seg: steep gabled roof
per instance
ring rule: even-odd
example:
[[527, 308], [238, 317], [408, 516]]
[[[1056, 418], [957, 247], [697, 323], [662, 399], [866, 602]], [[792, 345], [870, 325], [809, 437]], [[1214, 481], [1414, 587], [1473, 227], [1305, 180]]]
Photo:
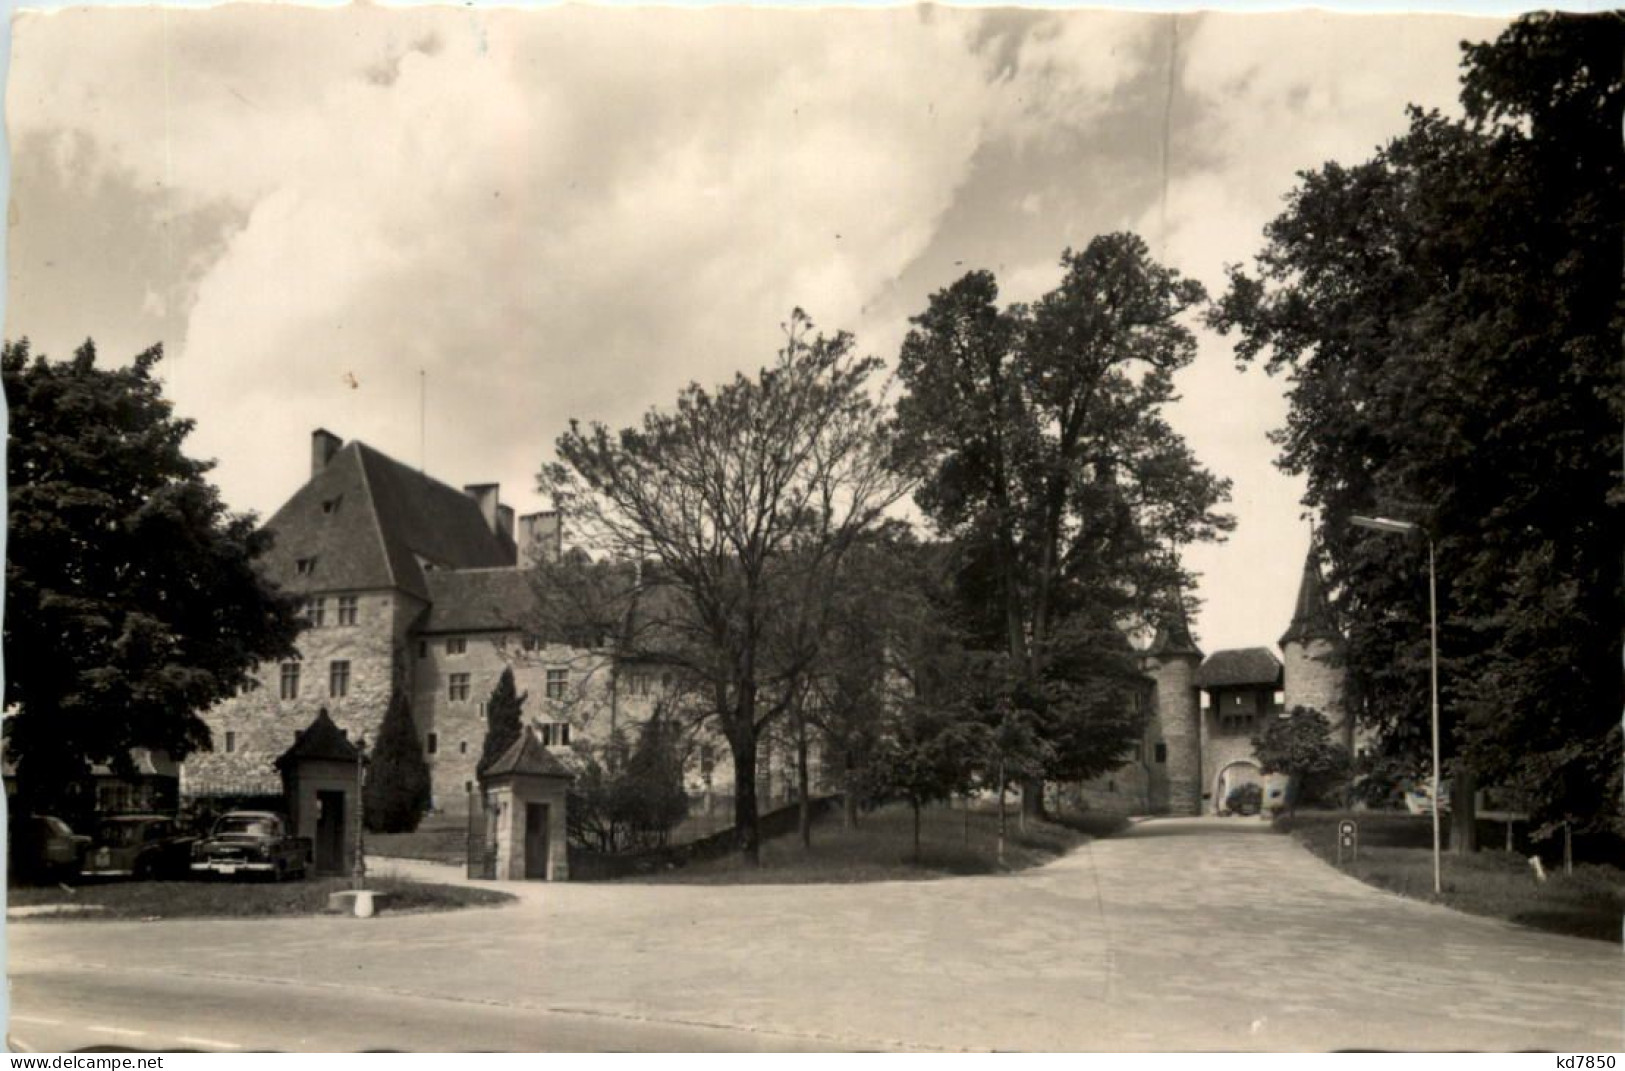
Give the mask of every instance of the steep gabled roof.
[[1311, 546], [1305, 561], [1292, 619], [1287, 630], [1278, 641], [1283, 648], [1290, 643], [1321, 639], [1335, 642], [1341, 639], [1325, 590], [1318, 563], [1316, 548]]
[[483, 779], [509, 775], [531, 775], [573, 779], [573, 774], [538, 740], [530, 727], [526, 726], [516, 740], [480, 774]]
[[431, 633], [522, 630], [536, 618], [536, 604], [529, 571], [515, 567], [454, 571], [430, 571], [424, 575], [431, 604], [418, 630]]
[[349, 741], [346, 734], [331, 719], [326, 709], [322, 708], [309, 726], [299, 733], [294, 744], [274, 761], [279, 770], [289, 763], [300, 760], [315, 760], [356, 762], [358, 753], [354, 744]]
[[1194, 683], [1201, 688], [1252, 686], [1279, 686], [1283, 679], [1283, 666], [1270, 649], [1259, 647], [1221, 650], [1209, 655], [1197, 670]]
[[[319, 591], [398, 588], [427, 600], [426, 569], [471, 569], [513, 566], [517, 556], [512, 540], [493, 532], [472, 497], [411, 469], [364, 444], [347, 443], [282, 506], [266, 525], [276, 538], [264, 561], [269, 578], [296, 595]], [[300, 560], [315, 560], [307, 574], [299, 571]]]

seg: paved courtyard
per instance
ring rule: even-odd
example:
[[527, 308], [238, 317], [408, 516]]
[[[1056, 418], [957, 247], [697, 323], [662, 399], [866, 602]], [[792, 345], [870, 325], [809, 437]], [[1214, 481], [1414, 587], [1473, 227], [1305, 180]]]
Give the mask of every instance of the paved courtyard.
[[[451, 1001], [566, 1020], [570, 1016], [747, 1034], [760, 1045], [977, 1049], [1493, 1049], [1618, 1050], [1625, 1046], [1625, 979], [1619, 946], [1538, 933], [1390, 896], [1347, 878], [1255, 821], [1170, 819], [1139, 823], [1126, 835], [1091, 844], [1049, 866], [1015, 876], [853, 886], [504, 885], [522, 898], [513, 907], [397, 917], [138, 923], [39, 922], [8, 928], [13, 1013], [25, 1017], [73, 976], [152, 981], [157, 991], [274, 981], [293, 995], [320, 990], [336, 1016], [346, 1000]], [[456, 871], [424, 864], [394, 864], [402, 871], [456, 881]]]

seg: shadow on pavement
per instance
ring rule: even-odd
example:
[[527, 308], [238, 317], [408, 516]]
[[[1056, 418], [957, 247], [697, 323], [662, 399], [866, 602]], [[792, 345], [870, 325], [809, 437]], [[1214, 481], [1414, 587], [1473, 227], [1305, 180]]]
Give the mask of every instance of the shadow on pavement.
[[1190, 837], [1212, 837], [1245, 836], [1273, 833], [1270, 823], [1252, 819], [1199, 818], [1149, 818], [1132, 821], [1128, 827], [1114, 835], [1112, 839], [1185, 836]]

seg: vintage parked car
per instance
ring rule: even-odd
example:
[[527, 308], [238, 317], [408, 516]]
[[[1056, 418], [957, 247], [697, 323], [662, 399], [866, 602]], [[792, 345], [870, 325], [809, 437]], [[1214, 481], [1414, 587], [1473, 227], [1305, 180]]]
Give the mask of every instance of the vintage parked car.
[[193, 873], [233, 876], [239, 873], [265, 875], [279, 881], [288, 877], [304, 877], [311, 862], [312, 844], [310, 838], [292, 837], [283, 816], [270, 812], [254, 811], [236, 811], [225, 814], [217, 820], [209, 836], [193, 845], [190, 868]]
[[182, 876], [188, 873], [194, 837], [184, 834], [173, 819], [160, 815], [127, 815], [104, 819], [97, 829], [92, 847], [86, 857], [83, 870], [86, 876], [131, 876], [142, 879]]
[[75, 833], [67, 823], [59, 817], [46, 815], [29, 815], [18, 820], [13, 827], [14, 840], [10, 856], [13, 873], [19, 878], [27, 881], [62, 880], [79, 876], [91, 838]]

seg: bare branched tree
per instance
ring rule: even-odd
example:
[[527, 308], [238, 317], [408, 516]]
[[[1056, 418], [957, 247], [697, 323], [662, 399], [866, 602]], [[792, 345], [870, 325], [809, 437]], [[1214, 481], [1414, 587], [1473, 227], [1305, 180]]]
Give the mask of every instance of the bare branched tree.
[[734, 760], [736, 826], [741, 854], [754, 862], [758, 854], [756, 755], [762, 729], [789, 710], [815, 660], [833, 611], [833, 594], [846, 553], [911, 489], [911, 477], [894, 457], [892, 423], [868, 388], [878, 360], [853, 358], [851, 335], [823, 336], [799, 309], [785, 327], [786, 342], [775, 363], [752, 379], [741, 375], [713, 392], [692, 384], [680, 393], [674, 410], [650, 410], [639, 426], [615, 433], [601, 424], [572, 426], [556, 443], [560, 460], [541, 473], [542, 489], [553, 495], [575, 540], [601, 561], [637, 563], [622, 591], [637, 607], [623, 616], [623, 644], [680, 668], [699, 687]]

